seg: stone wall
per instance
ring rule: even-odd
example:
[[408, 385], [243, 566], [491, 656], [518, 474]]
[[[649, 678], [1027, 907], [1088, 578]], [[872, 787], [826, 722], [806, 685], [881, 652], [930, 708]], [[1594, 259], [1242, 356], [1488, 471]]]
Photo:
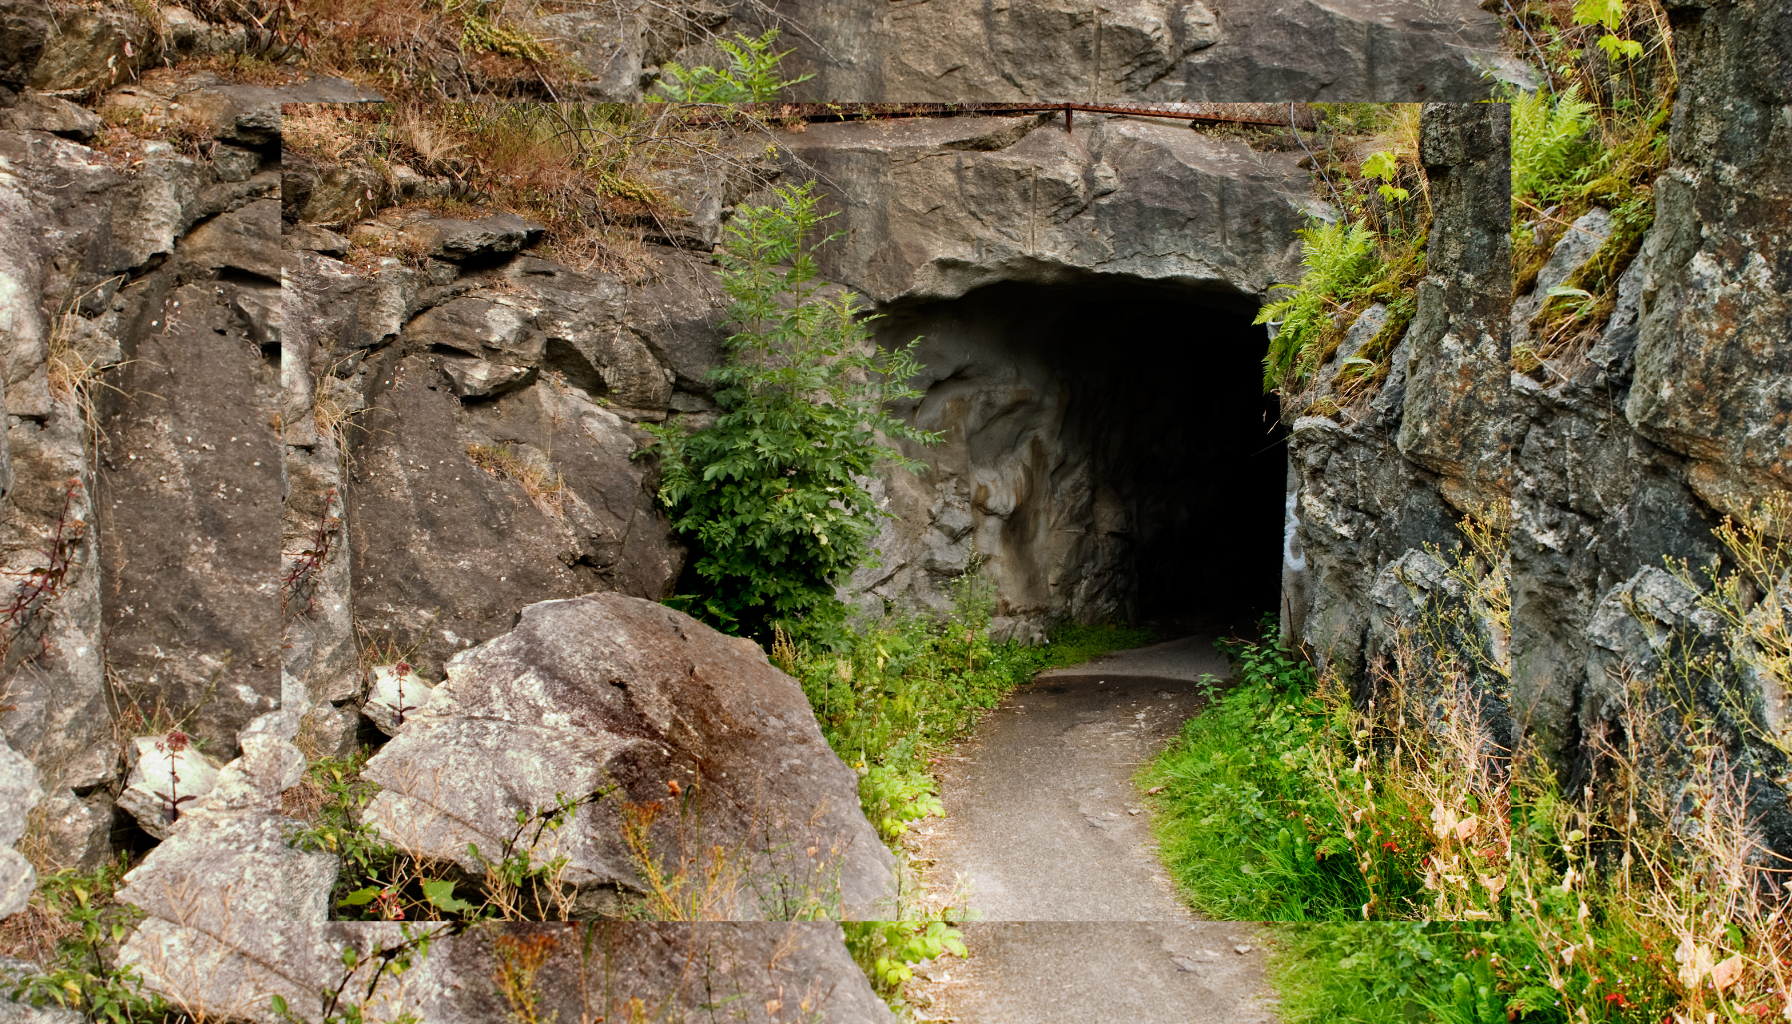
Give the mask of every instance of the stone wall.
[[779, 9], [807, 30], [787, 35], [793, 67], [817, 76], [797, 89], [804, 99], [1009, 100], [1405, 101], [1468, 101], [1491, 94], [1488, 72], [1523, 77], [1522, 65], [1504, 53], [1499, 18], [1468, 0], [1439, 3], [1278, 0], [1215, 3], [1138, 0], [1104, 4], [1041, 0], [993, 5], [939, 5], [909, 2], [809, 3]]

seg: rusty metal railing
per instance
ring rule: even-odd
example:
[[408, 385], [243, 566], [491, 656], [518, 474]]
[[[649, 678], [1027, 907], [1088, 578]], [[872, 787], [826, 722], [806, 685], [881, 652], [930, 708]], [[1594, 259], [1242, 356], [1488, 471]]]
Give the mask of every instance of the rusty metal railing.
[[[1301, 103], [1087, 103], [967, 102], [963, 103], [754, 103], [734, 105], [736, 109], [766, 120], [799, 120], [814, 122], [953, 116], [969, 114], [1011, 114], [1064, 112], [1066, 133], [1072, 130], [1074, 112], [1103, 113], [1155, 117], [1213, 124], [1232, 123], [1290, 127], [1312, 130], [1318, 125], [1312, 106]], [[717, 108], [706, 108], [692, 120], [719, 120], [727, 116]]]

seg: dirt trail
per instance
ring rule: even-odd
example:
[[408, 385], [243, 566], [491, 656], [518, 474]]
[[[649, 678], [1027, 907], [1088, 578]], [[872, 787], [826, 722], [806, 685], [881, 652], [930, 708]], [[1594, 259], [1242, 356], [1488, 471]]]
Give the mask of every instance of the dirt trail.
[[1203, 674], [1225, 677], [1230, 671], [1207, 635], [1197, 635], [1042, 674], [995, 709], [941, 771], [946, 818], [923, 822], [912, 844], [927, 867], [929, 903], [965, 906], [954, 890], [966, 885], [973, 921], [964, 927], [972, 955], [968, 962], [946, 959], [925, 971], [917, 992], [929, 1005], [917, 1018], [973, 1024], [1051, 1024], [1105, 1020], [1157, 1024], [1204, 1022], [1272, 1022], [1274, 1001], [1264, 986], [1261, 937], [1252, 923], [1200, 921], [1180, 900], [1153, 850], [1149, 813], [1131, 777], [1205, 703], [1198, 681]]
[[983, 921], [1189, 921], [1195, 918], [1177, 898], [1171, 882], [1152, 850], [1149, 815], [1131, 777], [1204, 703], [1196, 682], [1204, 673], [1223, 677], [1229, 670], [1207, 637], [1197, 636], [1110, 655], [1077, 667], [1044, 673], [1003, 702], [944, 766], [941, 791], [947, 817], [922, 824], [925, 854], [936, 862], [927, 870], [931, 889], [949, 891], [961, 877], [970, 885], [970, 905]]
[[1263, 985], [1264, 957], [1253, 925], [1225, 922], [994, 922], [966, 924], [964, 929], [972, 954], [970, 961], [945, 959], [923, 968], [910, 996], [922, 1005], [915, 1019], [973, 1024], [1087, 1024], [1095, 1021], [1134, 1024], [1273, 1024], [1275, 1001]]

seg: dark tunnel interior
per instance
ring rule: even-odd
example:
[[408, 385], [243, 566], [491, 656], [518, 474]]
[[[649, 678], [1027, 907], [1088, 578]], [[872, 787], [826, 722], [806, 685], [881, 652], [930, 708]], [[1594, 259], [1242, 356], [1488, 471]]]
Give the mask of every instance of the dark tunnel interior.
[[[1100, 277], [1077, 283], [999, 283], [948, 301], [897, 312], [878, 334], [886, 344], [924, 336], [919, 351], [931, 381], [920, 419], [943, 415], [945, 397], [965, 406], [967, 389], [982, 379], [985, 413], [959, 415], [961, 430], [989, 434], [993, 443], [966, 445], [970, 462], [1025, 459], [1027, 446], [1048, 448], [1052, 486], [1031, 488], [1025, 500], [1055, 506], [1041, 510], [1042, 530], [1104, 535], [1103, 541], [1073, 549], [1047, 543], [1001, 544], [1005, 556], [1038, 559], [1073, 550], [1105, 565], [1084, 567], [1107, 576], [1118, 615], [1168, 626], [1247, 629], [1257, 616], [1278, 609], [1285, 492], [1285, 445], [1273, 398], [1263, 395], [1261, 379], [1266, 330], [1252, 323], [1258, 305], [1247, 296]], [[1034, 434], [1056, 431], [1057, 444], [1041, 443], [1005, 422], [1026, 415], [1017, 399], [1002, 407], [1004, 389], [1016, 395], [1055, 391], [1050, 414], [1031, 412]], [[1087, 513], [1075, 508], [1080, 495], [1092, 495]], [[1060, 481], [1070, 475], [1093, 483], [1070, 487]], [[1002, 527], [1014, 533], [1017, 512]]]

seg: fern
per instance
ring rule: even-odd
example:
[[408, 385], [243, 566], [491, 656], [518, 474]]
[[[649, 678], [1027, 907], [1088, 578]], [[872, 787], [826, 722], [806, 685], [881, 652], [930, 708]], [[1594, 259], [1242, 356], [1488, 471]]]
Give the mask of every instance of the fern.
[[756, 38], [735, 32], [736, 42], [724, 39], [717, 40], [717, 46], [730, 57], [731, 67], [720, 69], [706, 65], [690, 68], [669, 61], [664, 66], [665, 78], [658, 84], [662, 95], [652, 95], [649, 99], [688, 103], [775, 102], [782, 90], [813, 78], [813, 73], [786, 80], [779, 77], [778, 64], [792, 51], [772, 52], [771, 47], [780, 30], [773, 28]]
[[1375, 271], [1375, 232], [1361, 223], [1323, 224], [1300, 231], [1306, 270], [1298, 284], [1275, 286], [1293, 290], [1286, 298], [1262, 306], [1254, 323], [1280, 322], [1265, 358], [1264, 392], [1295, 389], [1316, 368], [1321, 352], [1319, 344], [1331, 325], [1331, 313], [1345, 306], [1369, 282]]
[[1511, 104], [1511, 159], [1513, 171], [1512, 189], [1514, 197], [1542, 205], [1558, 201], [1574, 181], [1577, 171], [1587, 163], [1591, 145], [1587, 137], [1594, 123], [1594, 103], [1580, 99], [1578, 86], [1573, 86], [1556, 95], [1547, 95], [1542, 91], [1517, 97]]

